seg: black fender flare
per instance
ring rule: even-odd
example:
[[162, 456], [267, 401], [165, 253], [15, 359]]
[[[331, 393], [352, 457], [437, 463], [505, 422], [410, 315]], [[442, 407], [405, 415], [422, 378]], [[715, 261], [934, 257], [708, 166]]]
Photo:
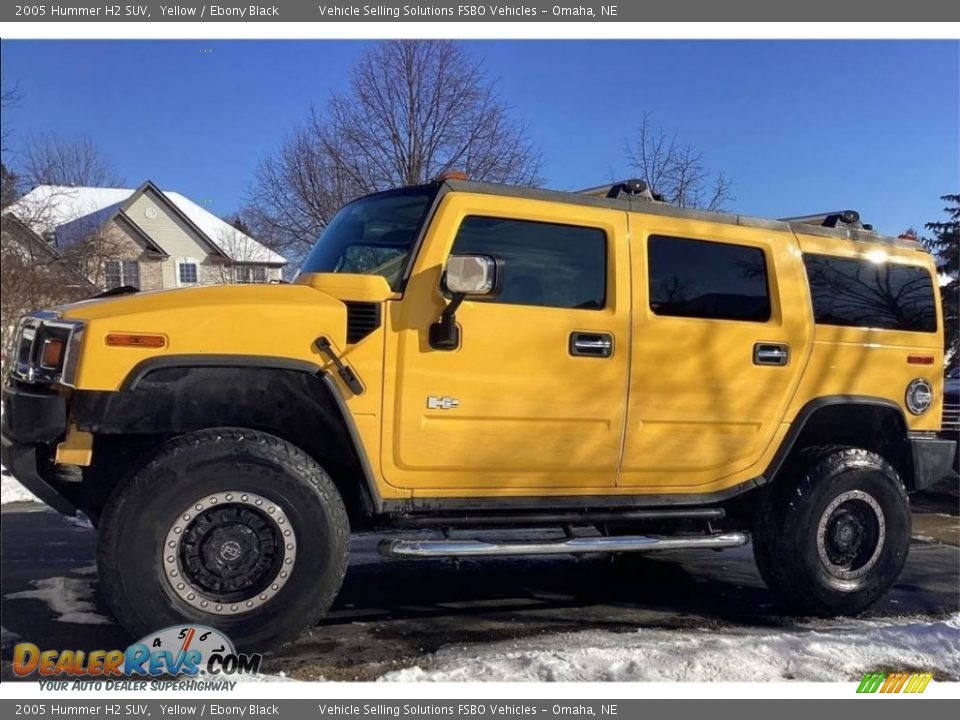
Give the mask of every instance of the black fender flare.
[[887, 398], [861, 395], [831, 395], [813, 399], [804, 405], [796, 415], [787, 433], [762, 476], [762, 484], [772, 482], [783, 468], [784, 464], [792, 451], [797, 441], [818, 412], [828, 407], [847, 406], [869, 407], [895, 411], [901, 425], [903, 441], [908, 443], [907, 424], [899, 405]]
[[[373, 506], [370, 510], [380, 513], [384, 503], [378, 489], [368, 457], [342, 391], [332, 376], [318, 365], [307, 361], [281, 357], [226, 354], [181, 354], [154, 357], [141, 361], [131, 369], [120, 385], [119, 393], [135, 392], [150, 374], [161, 370], [201, 368], [220, 368], [262, 370], [273, 370], [302, 373], [315, 379], [322, 384], [333, 401], [336, 411], [346, 430], [347, 437], [358, 460], [368, 498]], [[79, 407], [83, 406], [83, 395], [111, 396], [117, 393], [83, 392], [76, 393]]]

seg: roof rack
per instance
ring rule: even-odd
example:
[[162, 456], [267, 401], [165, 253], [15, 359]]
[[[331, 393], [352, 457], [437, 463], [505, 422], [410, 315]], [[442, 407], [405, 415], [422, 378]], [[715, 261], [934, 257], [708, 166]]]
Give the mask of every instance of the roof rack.
[[872, 225], [862, 223], [859, 212], [848, 209], [795, 217], [781, 218], [784, 222], [804, 224], [833, 228], [842, 228], [861, 229], [869, 231], [874, 230]]
[[664, 202], [663, 196], [652, 192], [644, 179], [633, 178], [613, 183], [589, 188], [578, 191], [576, 193], [595, 197], [616, 198], [628, 196], [651, 201]]

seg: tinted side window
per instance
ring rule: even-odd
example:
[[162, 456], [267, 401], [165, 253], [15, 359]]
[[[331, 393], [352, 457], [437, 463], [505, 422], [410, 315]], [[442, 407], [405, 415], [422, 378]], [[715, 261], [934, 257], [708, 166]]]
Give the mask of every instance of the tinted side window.
[[815, 322], [823, 324], [927, 332], [935, 332], [937, 328], [934, 288], [930, 274], [925, 268], [850, 258], [805, 254], [804, 259], [812, 296]]
[[489, 301], [507, 304], [586, 309], [602, 309], [605, 303], [606, 267], [606, 234], [600, 229], [526, 221], [472, 216], [464, 219], [454, 241], [453, 254], [484, 254], [499, 257], [503, 262], [503, 283], [501, 293]]
[[762, 250], [744, 246], [652, 235], [648, 240], [650, 302], [652, 311], [658, 315], [766, 322], [771, 316], [765, 257]]

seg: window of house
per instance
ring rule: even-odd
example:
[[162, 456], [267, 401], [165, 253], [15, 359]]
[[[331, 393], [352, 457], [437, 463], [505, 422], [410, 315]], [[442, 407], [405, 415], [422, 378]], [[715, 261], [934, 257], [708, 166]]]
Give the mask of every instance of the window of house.
[[239, 283], [265, 283], [268, 281], [267, 270], [266, 266], [248, 265], [241, 265], [236, 267], [236, 281]]
[[106, 289], [111, 289], [126, 286], [130, 286], [140, 289], [140, 283], [139, 264], [137, 261], [115, 260], [107, 260], [104, 265], [104, 282]]
[[178, 281], [180, 285], [189, 284], [194, 284], [198, 283], [198, 262], [191, 260], [183, 260], [178, 263]]
[[496, 303], [578, 309], [602, 309], [605, 304], [606, 282], [606, 235], [601, 229], [490, 217], [472, 216], [464, 219], [455, 239], [452, 254], [479, 254], [495, 256], [503, 262], [502, 292], [488, 300]]
[[722, 243], [662, 236], [651, 236], [648, 241], [650, 306], [656, 315], [764, 322], [770, 319], [771, 310], [764, 253], [758, 248]]
[[935, 296], [931, 275], [925, 268], [856, 258], [845, 258], [805, 253], [804, 260], [811, 291], [815, 322], [820, 324], [927, 332], [935, 332], [937, 328]]

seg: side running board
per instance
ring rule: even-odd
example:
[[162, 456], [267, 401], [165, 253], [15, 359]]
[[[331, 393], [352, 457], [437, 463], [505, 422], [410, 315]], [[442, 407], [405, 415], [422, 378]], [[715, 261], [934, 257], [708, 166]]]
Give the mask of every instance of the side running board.
[[608, 536], [577, 538], [553, 541], [506, 541], [502, 542], [474, 540], [382, 540], [378, 547], [379, 553], [385, 557], [404, 558], [473, 557], [630, 552], [701, 548], [714, 549], [738, 547], [748, 543], [748, 536], [740, 531], [712, 535], [680, 537], [626, 536]]

